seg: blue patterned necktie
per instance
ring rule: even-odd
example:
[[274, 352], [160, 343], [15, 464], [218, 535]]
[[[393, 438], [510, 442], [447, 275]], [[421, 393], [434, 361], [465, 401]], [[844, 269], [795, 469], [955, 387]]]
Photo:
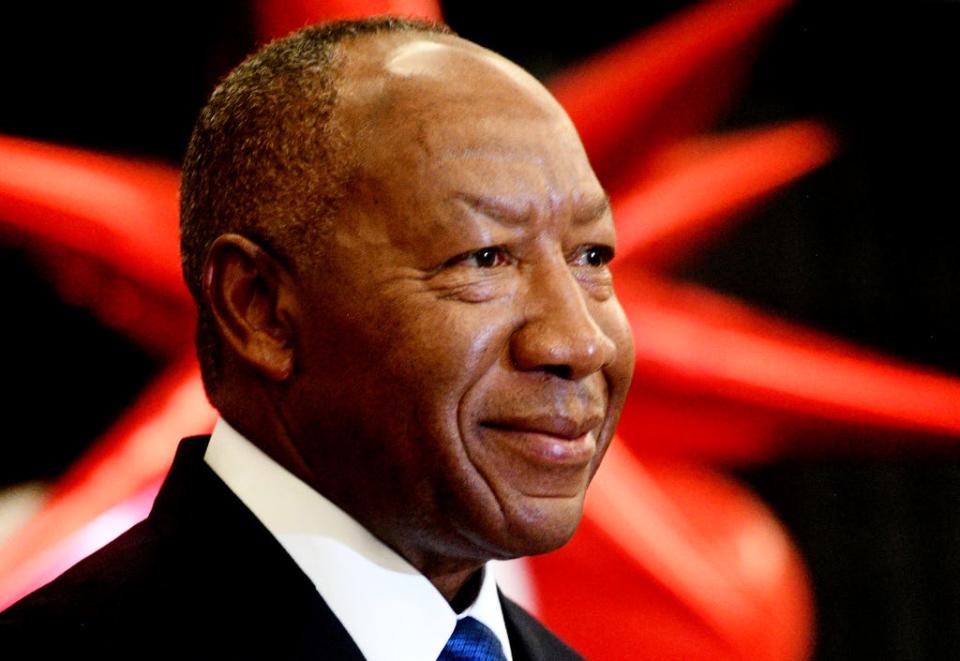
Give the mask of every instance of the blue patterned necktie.
[[437, 661], [507, 661], [499, 640], [487, 626], [472, 617], [465, 617], [458, 620], [454, 631], [439, 656]]

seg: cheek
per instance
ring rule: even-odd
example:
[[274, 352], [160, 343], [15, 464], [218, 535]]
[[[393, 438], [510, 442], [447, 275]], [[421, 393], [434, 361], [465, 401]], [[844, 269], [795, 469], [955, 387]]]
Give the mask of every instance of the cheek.
[[473, 304], [439, 300], [435, 306], [408, 307], [395, 320], [394, 342], [384, 342], [388, 347], [385, 357], [391, 369], [410, 378], [424, 381], [428, 390], [445, 390], [451, 393], [461, 392], [475, 382], [504, 355], [511, 326], [509, 315], [499, 306], [492, 304]]
[[613, 385], [618, 389], [625, 391], [629, 386], [633, 372], [635, 360], [635, 353], [632, 330], [628, 320], [621, 306], [616, 298], [612, 298], [604, 304], [603, 312], [599, 315], [598, 323], [606, 335], [613, 341], [616, 348], [616, 355], [609, 371]]
[[614, 342], [616, 349], [614, 360], [603, 370], [608, 391], [607, 418], [601, 440], [603, 445], [594, 470], [599, 466], [599, 462], [613, 436], [619, 422], [628, 394], [633, 374], [635, 362], [635, 352], [631, 327], [618, 302], [614, 299], [607, 314], [602, 319], [598, 319], [598, 323], [610, 339]]
[[407, 428], [400, 430], [399, 437], [409, 439], [413, 444], [405, 450], [416, 458], [413, 462], [429, 475], [451, 477], [459, 482], [470, 477], [469, 461], [463, 445], [464, 433], [463, 420], [472, 416], [471, 401], [493, 380], [489, 377], [501, 369], [502, 361], [510, 359], [506, 352], [511, 327], [506, 318], [469, 304], [442, 302], [436, 308], [420, 308], [417, 314], [403, 314], [396, 318], [396, 341], [383, 355], [381, 386], [393, 394], [389, 415]]
[[330, 355], [328, 359], [342, 363], [336, 370], [353, 384], [346, 393], [337, 395], [341, 408], [369, 438], [393, 438], [389, 453], [403, 455], [402, 461], [422, 466], [439, 462], [446, 474], [462, 463], [460, 411], [467, 396], [503, 359], [510, 331], [503, 315], [487, 309], [490, 304], [476, 305], [447, 301], [428, 301], [414, 297], [398, 298], [380, 304], [376, 322], [345, 329], [351, 338], [348, 350], [340, 355]]

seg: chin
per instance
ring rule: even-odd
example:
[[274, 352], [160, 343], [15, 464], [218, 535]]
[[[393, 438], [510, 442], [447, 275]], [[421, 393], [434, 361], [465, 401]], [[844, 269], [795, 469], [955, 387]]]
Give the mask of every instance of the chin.
[[556, 550], [566, 544], [574, 534], [582, 518], [583, 506], [583, 495], [568, 497], [535, 497], [527, 498], [521, 503], [512, 503], [504, 508], [504, 512], [508, 517], [508, 537], [507, 544], [510, 548], [510, 557], [516, 557], [541, 554]]

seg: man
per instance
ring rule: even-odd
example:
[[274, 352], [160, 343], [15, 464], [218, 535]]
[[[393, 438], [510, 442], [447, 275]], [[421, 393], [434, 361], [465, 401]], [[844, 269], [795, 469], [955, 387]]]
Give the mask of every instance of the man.
[[241, 65], [214, 93], [197, 124], [186, 158], [182, 190], [182, 246], [185, 277], [199, 307], [198, 347], [208, 396], [223, 416], [211, 439], [185, 440], [148, 520], [3, 615], [3, 632], [33, 650], [113, 657], [411, 659], [563, 659], [577, 656], [510, 601], [500, 597], [486, 562], [555, 550], [570, 538], [581, 516], [584, 493], [614, 432], [633, 369], [632, 340], [607, 270], [615, 240], [610, 208], [569, 119], [547, 91], [517, 66], [440, 28], [391, 18], [313, 27], [274, 43]]

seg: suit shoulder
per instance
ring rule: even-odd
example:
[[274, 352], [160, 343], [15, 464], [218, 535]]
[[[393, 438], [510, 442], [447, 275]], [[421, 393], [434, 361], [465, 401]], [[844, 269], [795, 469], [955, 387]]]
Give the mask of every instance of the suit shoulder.
[[162, 583], [165, 542], [147, 520], [138, 524], [107, 545], [76, 564], [49, 583], [28, 595], [0, 614], [0, 625], [7, 626], [12, 622], [44, 621], [48, 623], [91, 620], [103, 617], [112, 610], [130, 606], [131, 599], [143, 599], [150, 591], [147, 582]]
[[12, 658], [51, 658], [62, 653], [86, 652], [102, 654], [111, 639], [126, 640], [127, 634], [117, 634], [122, 630], [133, 636], [140, 624], [169, 606], [171, 591], [176, 591], [176, 582], [166, 559], [168, 542], [146, 521], [138, 524], [109, 544], [76, 564], [51, 582], [25, 597], [0, 614], [0, 639]]

